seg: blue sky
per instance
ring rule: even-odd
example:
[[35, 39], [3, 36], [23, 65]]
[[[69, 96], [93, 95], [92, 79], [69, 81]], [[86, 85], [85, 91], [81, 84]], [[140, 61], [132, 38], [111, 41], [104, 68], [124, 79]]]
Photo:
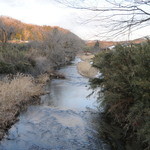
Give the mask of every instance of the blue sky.
[[[3, 15], [11, 17], [22, 21], [23, 22], [33, 24], [42, 25], [59, 26], [68, 29], [83, 39], [88, 40], [97, 39], [101, 39], [102, 38], [94, 36], [98, 33], [98, 32], [102, 30], [102, 27], [98, 27], [97, 24], [92, 23], [88, 24], [83, 23], [85, 18], [91, 17], [93, 14], [90, 12], [85, 11], [81, 10], [77, 10], [69, 8], [67, 8], [57, 3], [53, 0], [0, 0], [0, 15]], [[150, 30], [149, 26], [145, 29], [143, 29], [138, 31], [131, 35], [131, 39], [137, 38], [140, 37], [147, 35], [147, 31]], [[88, 5], [92, 5], [92, 0], [88, 0]], [[106, 5], [102, 0], [100, 4]], [[113, 38], [106, 39], [105, 37], [104, 39], [109, 40], [113, 40]], [[124, 40], [128, 39], [126, 38], [128, 37], [123, 37]]]

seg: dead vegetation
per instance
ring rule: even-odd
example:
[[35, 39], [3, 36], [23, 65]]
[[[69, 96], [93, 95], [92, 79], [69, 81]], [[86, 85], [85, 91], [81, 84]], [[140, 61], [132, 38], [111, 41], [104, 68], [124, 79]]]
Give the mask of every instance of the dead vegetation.
[[90, 62], [93, 57], [94, 59], [94, 55], [89, 53], [89, 54], [79, 56], [82, 61], [89, 61]]
[[36, 83], [43, 85], [46, 85], [44, 84], [50, 80], [50, 76], [46, 73], [44, 74], [39, 75], [36, 79]]
[[79, 73], [84, 76], [90, 78], [92, 78], [96, 76], [98, 72], [96, 68], [92, 67], [90, 63], [86, 61], [84, 62], [82, 62], [78, 63], [77, 68]]
[[81, 55], [79, 56], [82, 61], [83, 62], [79, 62], [77, 65], [78, 72], [83, 76], [90, 78], [91, 78], [95, 77], [98, 73], [98, 70], [96, 68], [92, 67], [91, 62], [91, 61], [94, 56], [93, 54], [90, 54], [86, 55]]

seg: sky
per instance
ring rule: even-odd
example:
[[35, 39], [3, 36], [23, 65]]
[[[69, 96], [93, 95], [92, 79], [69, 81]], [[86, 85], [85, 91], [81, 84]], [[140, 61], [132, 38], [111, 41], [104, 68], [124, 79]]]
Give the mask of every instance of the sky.
[[[12, 17], [12, 18], [17, 19], [25, 23], [40, 25], [60, 26], [61, 27], [69, 30], [85, 40], [114, 40], [113, 36], [112, 38], [110, 38], [97, 36], [98, 32], [103, 30], [101, 26], [100, 28], [97, 23], [93, 22], [87, 23], [88, 18], [93, 17], [91, 16], [96, 15], [90, 12], [82, 10], [69, 8], [62, 5], [58, 3], [54, 0], [0, 0], [0, 15]], [[133, 34], [130, 34], [130, 38], [133, 39], [145, 36], [148, 34], [148, 29], [150, 32], [150, 27], [145, 27], [147, 28], [138, 31]], [[92, 5], [92, 1], [94, 0], [83, 0], [84, 2], [86, 1], [88, 5]], [[128, 40], [128, 35], [127, 37], [124, 37], [120, 40]], [[106, 5], [106, 3], [101, 0], [101, 5]]]

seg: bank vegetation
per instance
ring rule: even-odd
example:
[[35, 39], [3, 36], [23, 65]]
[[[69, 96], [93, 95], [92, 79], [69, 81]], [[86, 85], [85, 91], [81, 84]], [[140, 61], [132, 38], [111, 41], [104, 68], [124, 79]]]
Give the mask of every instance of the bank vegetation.
[[[150, 149], [150, 41], [149, 41], [139, 44], [121, 45], [117, 45], [114, 50], [109, 50], [101, 52], [95, 56], [94, 61], [94, 67], [98, 68], [102, 74], [97, 78], [93, 79], [91, 83], [93, 88], [99, 88], [99, 96], [98, 100], [101, 105], [103, 105], [104, 109], [105, 118], [107, 118], [107, 122], [113, 126], [114, 124], [119, 127], [120, 127], [121, 131], [119, 138], [124, 141], [125, 145], [128, 150], [127, 143], [134, 144], [134, 148], [129, 148], [132, 149], [136, 149], [140, 150], [144, 149], [146, 150]], [[109, 132], [107, 136], [109, 138]]]

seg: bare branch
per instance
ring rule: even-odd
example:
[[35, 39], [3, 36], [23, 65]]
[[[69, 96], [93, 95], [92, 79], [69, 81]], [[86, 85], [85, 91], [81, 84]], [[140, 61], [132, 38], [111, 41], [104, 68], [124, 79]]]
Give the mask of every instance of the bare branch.
[[[148, 26], [150, 23], [149, 24], [150, 18], [150, 0], [120, 0], [122, 1], [116, 0], [105, 0], [105, 1], [107, 4], [107, 6], [103, 6], [100, 1], [97, 5], [90, 5], [89, 5], [85, 3], [87, 1], [79, 0], [56, 0], [68, 7], [76, 9], [83, 10], [91, 12], [91, 14], [94, 14], [93, 16], [86, 19], [82, 22], [82, 24], [86, 23], [97, 23], [99, 27], [104, 27], [102, 28], [108, 31], [106, 32], [110, 32], [109, 35], [112, 35], [111, 32], [113, 32], [113, 35], [125, 34], [126, 31], [126, 33], [130, 31], [135, 31], [135, 29], [139, 29], [143, 27], [144, 26]], [[94, 12], [95, 13], [98, 13], [98, 12], [100, 13], [95, 15]], [[94, 1], [94, 0], [91, 2], [93, 3]], [[95, 4], [96, 4], [96, 0], [95, 1]], [[91, 0], [87, 0], [89, 1]]]

